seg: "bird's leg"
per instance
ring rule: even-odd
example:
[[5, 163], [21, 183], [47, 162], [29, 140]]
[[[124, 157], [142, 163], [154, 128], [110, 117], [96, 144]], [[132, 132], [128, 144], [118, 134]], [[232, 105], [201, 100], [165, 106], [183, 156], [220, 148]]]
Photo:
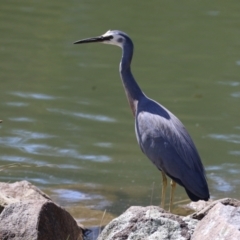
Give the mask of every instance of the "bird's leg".
[[174, 193], [176, 186], [176, 182], [172, 180], [171, 179], [171, 184], [170, 182], [171, 188], [170, 199], [169, 212], [172, 212], [172, 206], [174, 197]]
[[164, 210], [165, 198], [167, 184], [167, 178], [164, 172], [162, 171], [161, 170], [162, 176], [162, 193], [161, 204], [161, 208], [163, 208]]

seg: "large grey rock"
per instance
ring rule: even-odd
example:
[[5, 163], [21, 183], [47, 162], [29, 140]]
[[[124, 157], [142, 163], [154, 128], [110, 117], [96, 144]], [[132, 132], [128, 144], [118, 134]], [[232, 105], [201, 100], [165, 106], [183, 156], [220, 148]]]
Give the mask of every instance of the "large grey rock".
[[27, 181], [22, 181], [11, 184], [5, 183], [0, 183], [0, 240], [51, 240], [81, 240], [83, 235], [83, 231], [81, 227], [78, 226], [76, 222], [68, 212], [53, 202], [49, 197]]
[[48, 196], [39, 189], [30, 183], [26, 181], [22, 181], [9, 184], [11, 183], [6, 183], [0, 182], [0, 204], [3, 205], [16, 202], [27, 200], [51, 200], [49, 196]]
[[217, 201], [212, 204], [206, 208], [199, 212], [192, 215], [196, 218], [201, 218], [201, 220], [198, 224], [192, 237], [193, 240], [203, 240], [201, 239], [208, 240], [240, 240], [240, 202], [235, 199], [222, 199]]
[[98, 240], [126, 240], [124, 239], [133, 240], [162, 240], [166, 239], [171, 240], [183, 240], [190, 239], [193, 232], [198, 221], [190, 218], [182, 218], [176, 215], [169, 213], [158, 207], [154, 206], [147, 207], [131, 207], [124, 213], [119, 217], [113, 220], [107, 225], [98, 238]]
[[201, 201], [197, 204], [193, 204], [195, 209], [199, 210], [193, 214], [186, 217], [182, 217], [169, 213], [158, 207], [151, 206], [149, 207], [131, 207], [119, 217], [111, 221], [105, 228], [99, 236], [98, 240], [176, 240], [188, 239], [195, 240], [240, 240], [240, 201], [234, 199], [226, 198], [207, 203]]

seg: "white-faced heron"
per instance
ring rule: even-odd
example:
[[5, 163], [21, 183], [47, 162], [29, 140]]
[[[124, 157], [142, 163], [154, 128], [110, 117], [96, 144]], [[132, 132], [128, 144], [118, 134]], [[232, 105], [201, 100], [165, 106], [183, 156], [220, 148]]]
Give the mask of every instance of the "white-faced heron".
[[129, 36], [125, 33], [117, 30], [110, 30], [100, 36], [76, 41], [75, 44], [98, 42], [108, 44], [116, 45], [122, 48], [122, 57], [119, 70], [125, 91], [133, 114], [135, 118], [135, 130], [138, 143], [143, 152], [162, 173], [162, 192], [161, 207], [164, 208], [165, 194], [167, 183], [166, 175], [171, 178], [170, 212], [172, 209], [174, 190], [177, 183], [184, 187], [190, 199], [193, 201], [203, 200], [207, 201], [209, 198], [209, 191], [202, 162], [195, 146], [190, 136], [179, 119], [163, 106], [155, 101], [147, 97], [142, 91], [131, 73], [131, 62], [134, 48], [133, 43]]

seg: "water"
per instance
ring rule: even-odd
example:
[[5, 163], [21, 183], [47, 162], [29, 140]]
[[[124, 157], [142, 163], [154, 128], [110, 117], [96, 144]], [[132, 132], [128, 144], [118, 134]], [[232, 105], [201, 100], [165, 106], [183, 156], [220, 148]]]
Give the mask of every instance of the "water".
[[[72, 44], [76, 40], [101, 34], [110, 29], [119, 29], [128, 32], [135, 44], [135, 53], [132, 65], [133, 72], [141, 87], [148, 96], [160, 102], [178, 116], [187, 128], [195, 142], [205, 166], [212, 199], [227, 197], [239, 198], [240, 186], [239, 176], [240, 172], [240, 57], [239, 38], [240, 4], [237, 0], [230, 3], [223, 1], [205, 1], [190, 3], [122, 1], [103, 1], [97, 4], [93, 1], [20, 1], [2, 2], [0, 10], [0, 58], [1, 62], [0, 117], [3, 121], [0, 125], [0, 160], [1, 170], [0, 181], [11, 182], [22, 180], [28, 180], [50, 195], [57, 202], [68, 209], [78, 221], [88, 226], [104, 224], [132, 205], [158, 205], [160, 201], [161, 179], [158, 171], [141, 152], [135, 139], [134, 122], [119, 78], [118, 67], [121, 51], [117, 47], [95, 44], [77, 46]], [[177, 187], [176, 202], [187, 199], [184, 189]]]

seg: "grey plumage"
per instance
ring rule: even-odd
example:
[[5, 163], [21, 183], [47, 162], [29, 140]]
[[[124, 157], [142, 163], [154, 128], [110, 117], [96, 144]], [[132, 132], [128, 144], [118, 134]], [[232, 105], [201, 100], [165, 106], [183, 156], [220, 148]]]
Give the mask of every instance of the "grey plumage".
[[164, 172], [177, 183], [185, 188], [191, 200], [196, 201], [201, 199], [204, 200], [208, 200], [209, 196], [208, 190], [203, 167], [199, 155], [193, 142], [182, 123], [169, 111], [159, 104], [147, 98], [143, 98], [139, 103], [136, 118], [136, 132], [139, 144], [142, 150], [155, 165], [160, 170]]

